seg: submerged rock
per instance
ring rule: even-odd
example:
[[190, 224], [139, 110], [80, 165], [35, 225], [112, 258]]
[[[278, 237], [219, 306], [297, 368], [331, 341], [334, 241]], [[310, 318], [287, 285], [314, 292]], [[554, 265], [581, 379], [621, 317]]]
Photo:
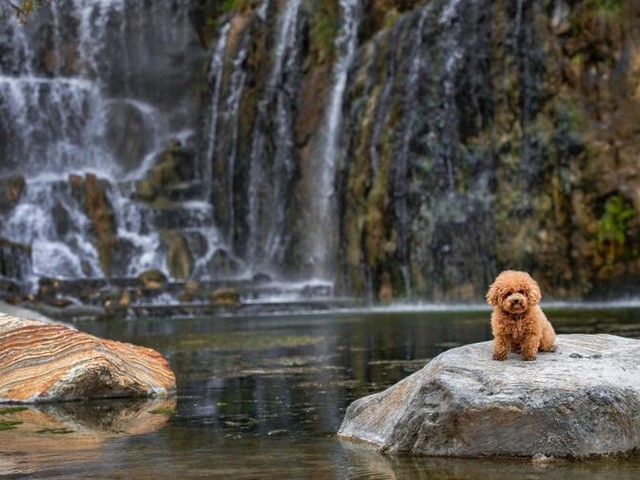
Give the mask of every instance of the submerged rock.
[[382, 392], [356, 400], [349, 406], [338, 434], [341, 438], [366, 442], [385, 452], [440, 456], [478, 457], [483, 456], [544, 456], [577, 458], [628, 453], [640, 447], [640, 358], [640, 341], [609, 335], [575, 335], [558, 335], [558, 350], [553, 353], [541, 353], [536, 362], [525, 362], [513, 353], [506, 362], [492, 361], [491, 342], [484, 342], [452, 349], [436, 357], [422, 369]]
[[97, 338], [64, 325], [41, 322], [0, 313], [0, 402], [20, 402], [31, 403], [127, 397], [164, 396], [176, 388], [175, 376], [166, 360], [157, 352], [151, 349], [120, 342]]

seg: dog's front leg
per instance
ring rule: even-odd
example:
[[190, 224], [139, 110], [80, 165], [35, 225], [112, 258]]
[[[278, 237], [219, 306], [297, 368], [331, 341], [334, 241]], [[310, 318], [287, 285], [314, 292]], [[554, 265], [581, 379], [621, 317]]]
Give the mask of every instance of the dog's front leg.
[[494, 338], [494, 346], [493, 359], [495, 360], [502, 361], [506, 359], [510, 348], [510, 341], [508, 337], [499, 335]]
[[540, 339], [534, 336], [530, 336], [523, 341], [521, 350], [522, 356], [524, 360], [531, 361], [536, 360], [537, 353], [539, 349], [540, 345]]

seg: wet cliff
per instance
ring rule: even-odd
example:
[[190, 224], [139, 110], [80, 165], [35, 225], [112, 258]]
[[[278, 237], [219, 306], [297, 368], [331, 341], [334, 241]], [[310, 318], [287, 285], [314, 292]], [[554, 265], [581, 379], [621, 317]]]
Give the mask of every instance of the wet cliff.
[[[295, 274], [330, 271], [339, 291], [376, 300], [395, 298], [427, 298], [437, 300], [479, 299], [494, 276], [504, 268], [528, 269], [540, 281], [547, 295], [558, 298], [630, 294], [639, 277], [638, 164], [633, 151], [638, 139], [638, 8], [625, 1], [494, 1], [436, 0], [428, 2], [357, 1], [350, 11], [342, 2], [313, 7], [303, 2], [246, 2], [228, 19], [226, 52], [230, 63], [254, 80], [252, 91], [243, 91], [240, 107], [243, 155], [228, 147], [239, 161], [233, 164], [225, 154], [214, 155], [214, 205], [225, 205], [217, 217], [240, 251], [269, 260]], [[266, 61], [263, 44], [273, 45], [274, 29], [255, 14], [260, 9], [292, 9], [298, 9], [288, 52], [272, 47], [271, 57], [280, 58], [281, 69], [261, 66]], [[336, 94], [342, 95], [338, 134], [327, 141], [337, 144], [328, 171], [318, 172], [329, 163], [317, 144], [326, 141], [327, 107]], [[334, 90], [336, 68], [349, 40], [336, 41], [348, 20], [356, 23], [355, 52], [348, 59], [345, 90]], [[241, 75], [231, 68], [217, 95], [232, 99], [234, 74]], [[320, 236], [330, 259], [328, 267], [316, 264], [327, 256], [314, 249]], [[259, 221], [246, 223], [253, 208]], [[217, 118], [228, 128], [228, 117], [218, 113]], [[235, 138], [223, 133], [222, 146]], [[277, 83], [279, 91], [264, 95]], [[265, 180], [251, 185], [258, 175]]]
[[340, 175], [340, 218], [339, 281], [344, 288], [377, 298], [400, 295], [441, 300], [481, 298], [486, 285], [503, 268], [527, 269], [539, 280], [548, 297], [564, 298], [588, 295], [620, 297], [632, 293], [638, 280], [639, 229], [638, 160], [633, 147], [638, 144], [638, 29], [639, 9], [630, 2], [551, 2], [432, 1], [396, 18], [392, 26], [374, 34], [360, 48], [345, 101], [346, 123], [345, 149]]
[[158, 269], [171, 279], [267, 278], [285, 280], [321, 279], [335, 284], [335, 292], [383, 302], [393, 299], [480, 300], [493, 277], [504, 268], [528, 269], [540, 282], [547, 298], [625, 297], [640, 283], [640, 168], [635, 151], [639, 143], [640, 7], [623, 0], [429, 0], [333, 0], [319, 3], [300, 0], [178, 0], [156, 7], [123, 1], [106, 8], [93, 1], [82, 7], [66, 1], [42, 9], [28, 25], [4, 25], [0, 57], [1, 193], [9, 200], [0, 207], [0, 235], [28, 256], [16, 271], [69, 278], [135, 276], [148, 269]]

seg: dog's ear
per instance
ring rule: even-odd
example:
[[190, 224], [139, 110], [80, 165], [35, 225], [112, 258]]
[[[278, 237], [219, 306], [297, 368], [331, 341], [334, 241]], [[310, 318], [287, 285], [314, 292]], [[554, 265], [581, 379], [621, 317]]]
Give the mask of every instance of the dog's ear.
[[494, 306], [498, 304], [499, 296], [499, 290], [497, 284], [494, 282], [490, 287], [486, 295], [486, 299], [488, 304]]
[[531, 279], [531, 284], [529, 285], [528, 294], [529, 301], [531, 305], [535, 305], [540, 302], [542, 296], [540, 288], [538, 284], [535, 280]]

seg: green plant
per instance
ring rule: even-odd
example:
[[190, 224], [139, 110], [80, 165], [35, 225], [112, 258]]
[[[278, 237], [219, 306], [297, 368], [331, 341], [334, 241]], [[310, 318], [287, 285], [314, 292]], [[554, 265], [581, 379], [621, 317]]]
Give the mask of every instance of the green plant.
[[340, 25], [339, 11], [337, 5], [332, 3], [326, 3], [316, 9], [311, 18], [310, 31], [310, 42], [318, 57], [328, 59], [332, 57], [335, 53], [335, 42], [336, 38], [339, 33]]
[[229, 13], [243, 10], [247, 8], [249, 4], [249, 0], [224, 0], [222, 7], [222, 11], [225, 13]]
[[74, 430], [69, 429], [64, 427], [59, 427], [61, 428], [44, 428], [36, 431], [35, 433], [40, 434], [67, 434], [74, 433]]
[[17, 428], [17, 426], [23, 423], [22, 421], [12, 420], [6, 420], [4, 421], [0, 421], [0, 431], [12, 430]]
[[587, 6], [595, 9], [601, 11], [606, 11], [612, 13], [619, 13], [622, 8], [622, 0], [587, 0]]
[[149, 413], [154, 414], [169, 415], [173, 415], [177, 411], [173, 408], [167, 407], [163, 407], [161, 408], [157, 408], [149, 411]]
[[28, 410], [28, 407], [24, 406], [8, 406], [10, 407], [6, 407], [0, 408], [0, 415], [2, 415], [14, 413], [23, 411]]
[[604, 206], [604, 211], [598, 222], [597, 229], [597, 242], [598, 248], [604, 251], [608, 262], [613, 262], [626, 242], [626, 234], [628, 222], [634, 217], [635, 211], [631, 203], [620, 194], [614, 194], [608, 198]]

